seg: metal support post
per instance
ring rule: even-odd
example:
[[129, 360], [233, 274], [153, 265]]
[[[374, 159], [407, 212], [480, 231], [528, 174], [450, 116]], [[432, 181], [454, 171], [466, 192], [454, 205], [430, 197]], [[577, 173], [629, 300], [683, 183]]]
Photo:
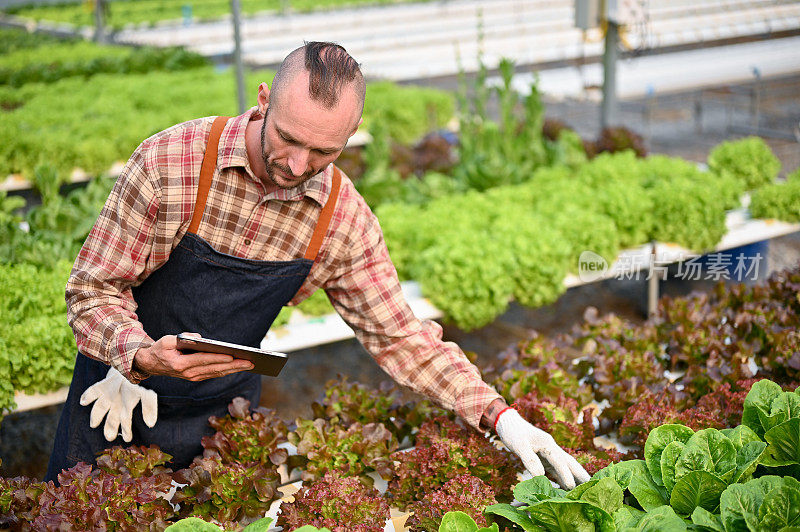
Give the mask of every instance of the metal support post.
[[699, 134], [703, 132], [703, 93], [701, 89], [695, 97], [694, 104], [694, 110], [695, 132]]
[[607, 29], [605, 39], [605, 47], [603, 59], [603, 69], [604, 73], [603, 86], [603, 98], [601, 110], [601, 128], [606, 128], [618, 124], [618, 108], [616, 86], [616, 69], [618, 56], [619, 38], [619, 26], [616, 21], [610, 17], [607, 21]]
[[240, 23], [241, 13], [240, 0], [231, 0], [231, 5], [234, 36], [234, 59], [237, 90], [239, 114], [243, 113], [246, 109], [246, 102], [243, 66], [241, 54], [241, 46]]
[[647, 305], [648, 313], [648, 318], [652, 318], [656, 316], [659, 296], [659, 281], [655, 268], [657, 256], [656, 249], [656, 242], [652, 242], [651, 258], [649, 271]]
[[106, 0], [95, 0], [95, 7], [94, 11], [95, 19], [95, 31], [93, 39], [98, 43], [106, 43], [105, 20]]
[[760, 71], [756, 66], [752, 69], [755, 80], [754, 86], [751, 93], [751, 105], [750, 109], [751, 113], [751, 126], [753, 129], [753, 134], [758, 135], [760, 120], [760, 107], [761, 91], [762, 87]]
[[655, 90], [652, 84], [648, 84], [646, 90], [646, 98], [644, 112], [644, 118], [646, 126], [646, 141], [649, 146], [652, 138], [652, 120], [656, 104]]

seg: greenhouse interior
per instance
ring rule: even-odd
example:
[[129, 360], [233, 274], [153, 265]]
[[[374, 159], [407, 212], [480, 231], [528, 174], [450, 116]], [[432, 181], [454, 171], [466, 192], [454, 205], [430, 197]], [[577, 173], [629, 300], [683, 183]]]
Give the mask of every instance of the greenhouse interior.
[[0, 12], [0, 529], [24, 531], [387, 531], [495, 532], [800, 531], [800, 3], [788, 0], [2, 0]]

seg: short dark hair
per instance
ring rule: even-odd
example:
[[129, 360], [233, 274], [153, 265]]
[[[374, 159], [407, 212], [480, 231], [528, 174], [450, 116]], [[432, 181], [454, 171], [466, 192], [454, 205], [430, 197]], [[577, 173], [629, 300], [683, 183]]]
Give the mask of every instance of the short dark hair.
[[[335, 43], [312, 41], [290, 53], [281, 64], [273, 80], [271, 94], [280, 94], [285, 83], [297, 73], [302, 65], [309, 74], [309, 93], [313, 100], [320, 102], [327, 108], [333, 108], [338, 102], [343, 87], [352, 84], [363, 106], [365, 91], [365, 82], [358, 63], [347, 52], [343, 47]], [[301, 63], [301, 53], [303, 58]]]

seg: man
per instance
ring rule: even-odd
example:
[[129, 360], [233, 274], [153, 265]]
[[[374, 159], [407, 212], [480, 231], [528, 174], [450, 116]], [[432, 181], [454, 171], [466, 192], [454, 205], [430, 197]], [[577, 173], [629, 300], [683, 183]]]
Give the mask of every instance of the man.
[[[417, 320], [405, 302], [376, 219], [352, 185], [332, 164], [360, 125], [366, 85], [357, 63], [338, 44], [311, 42], [289, 54], [270, 87], [259, 85], [258, 106], [237, 117], [195, 120], [169, 128], [144, 141], [128, 161], [76, 261], [67, 288], [69, 318], [79, 349], [72, 384], [59, 425], [47, 479], [79, 461], [93, 462], [97, 451], [123, 441], [146, 445], [154, 443], [173, 456], [173, 468], [185, 467], [201, 452], [200, 437], [210, 433], [207, 417], [224, 415], [231, 398], [241, 395], [258, 404], [262, 378], [248, 372], [252, 363], [210, 353], [182, 354], [176, 349], [176, 334], [187, 331], [230, 342], [258, 346], [280, 309], [290, 301], [299, 302], [319, 288], [325, 289], [333, 304], [371, 355], [396, 381], [430, 397], [455, 412], [475, 429], [493, 430], [534, 475], [543, 474], [542, 458], [566, 488], [589, 479], [584, 469], [547, 434], [526, 422], [480, 379], [480, 374], [455, 344], [443, 342], [439, 324]], [[132, 411], [141, 399], [143, 419], [132, 419]], [[97, 426], [107, 411], [105, 436]]]

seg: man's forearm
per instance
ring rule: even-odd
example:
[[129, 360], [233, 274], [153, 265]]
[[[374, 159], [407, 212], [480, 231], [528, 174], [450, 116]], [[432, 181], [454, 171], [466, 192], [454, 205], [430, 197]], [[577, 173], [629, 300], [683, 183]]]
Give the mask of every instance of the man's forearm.
[[143, 347], [138, 349], [134, 355], [131, 367], [132, 372], [142, 377], [151, 375], [150, 373], [143, 368], [142, 364], [143, 360], [147, 358], [150, 354], [151, 347]]
[[502, 398], [498, 398], [492, 401], [484, 412], [481, 418], [480, 427], [485, 430], [492, 430], [495, 425], [497, 417], [503, 409], [504, 410], [508, 405]]

